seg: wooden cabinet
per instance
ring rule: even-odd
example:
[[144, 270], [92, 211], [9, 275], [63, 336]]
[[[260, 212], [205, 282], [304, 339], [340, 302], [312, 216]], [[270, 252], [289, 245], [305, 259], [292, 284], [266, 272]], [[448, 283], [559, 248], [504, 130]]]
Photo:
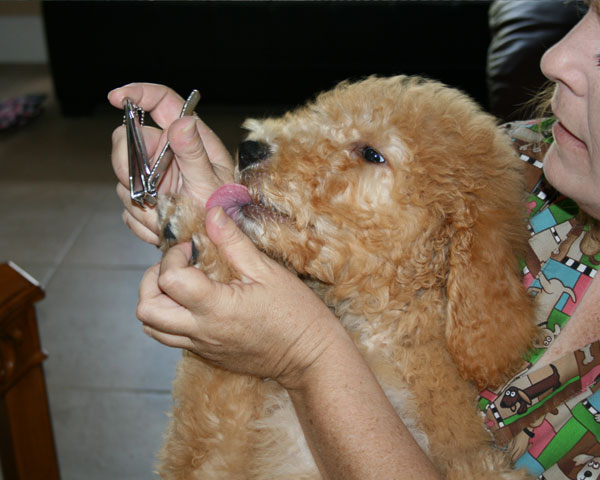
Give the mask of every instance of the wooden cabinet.
[[39, 479], [52, 480], [59, 478], [59, 473], [52, 429], [48, 400], [42, 363], [47, 358], [40, 344], [34, 303], [43, 298], [45, 294], [38, 284], [11, 264], [0, 264], [0, 459], [5, 480], [35, 480]]

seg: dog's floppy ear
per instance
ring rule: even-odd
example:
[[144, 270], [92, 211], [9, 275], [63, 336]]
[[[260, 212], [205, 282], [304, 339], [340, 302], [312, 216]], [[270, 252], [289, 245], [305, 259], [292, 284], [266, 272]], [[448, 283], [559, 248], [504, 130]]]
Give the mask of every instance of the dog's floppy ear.
[[573, 463], [574, 461], [575, 465], [580, 466], [587, 463], [594, 458], [592, 455], [583, 454], [579, 454], [573, 458]]
[[462, 376], [471, 381], [480, 389], [497, 386], [522, 366], [522, 357], [525, 351], [530, 348], [535, 326], [531, 299], [522, 285], [515, 248], [524, 243], [525, 226], [519, 214], [519, 203], [511, 203], [502, 208], [496, 205], [492, 209], [479, 199], [462, 205], [453, 218], [453, 235], [450, 241], [446, 333], [447, 346], [457, 365]]

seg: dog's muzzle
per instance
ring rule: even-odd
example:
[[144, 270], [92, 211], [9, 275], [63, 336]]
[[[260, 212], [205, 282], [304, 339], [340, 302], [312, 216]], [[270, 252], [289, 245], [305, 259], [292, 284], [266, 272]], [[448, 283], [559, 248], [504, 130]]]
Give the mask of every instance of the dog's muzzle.
[[249, 166], [267, 159], [271, 155], [271, 151], [269, 145], [265, 143], [257, 141], [247, 140], [240, 144], [238, 152], [238, 163], [239, 171], [243, 170]]

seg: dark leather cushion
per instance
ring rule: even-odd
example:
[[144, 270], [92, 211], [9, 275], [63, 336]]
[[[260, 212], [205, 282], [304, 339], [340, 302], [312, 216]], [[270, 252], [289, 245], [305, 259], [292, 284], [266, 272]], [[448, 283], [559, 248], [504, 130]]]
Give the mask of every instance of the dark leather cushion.
[[545, 79], [538, 65], [544, 52], [559, 40], [574, 26], [584, 13], [585, 9], [580, 2], [565, 2], [565, 0], [495, 0], [489, 8], [489, 23], [491, 39], [488, 51], [487, 68], [487, 75], [490, 111], [504, 120], [513, 120], [527, 116], [522, 107], [544, 85]]

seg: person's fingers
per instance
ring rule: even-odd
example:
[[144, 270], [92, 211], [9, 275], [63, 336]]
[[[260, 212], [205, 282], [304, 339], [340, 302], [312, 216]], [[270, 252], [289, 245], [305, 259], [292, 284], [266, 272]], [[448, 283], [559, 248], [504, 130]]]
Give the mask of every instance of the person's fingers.
[[[156, 209], [150, 207], [142, 208], [131, 200], [129, 189], [118, 183], [116, 190], [117, 195], [122, 202], [125, 208], [126, 214], [124, 214], [123, 219], [128, 227], [137, 235], [141, 227], [153, 235], [153, 240], [149, 243], [158, 244], [158, 237], [157, 214]], [[147, 241], [144, 237], [143, 239]]]
[[146, 335], [155, 340], [166, 346], [182, 349], [192, 350], [194, 346], [192, 340], [188, 337], [179, 335], [175, 335], [161, 331], [146, 324], [143, 325], [143, 330]]
[[164, 256], [161, 262], [160, 275], [158, 279], [158, 284], [161, 290], [175, 301], [189, 309], [193, 309], [195, 313], [202, 314], [213, 307], [215, 301], [219, 296], [219, 289], [228, 287], [226, 285], [213, 282], [202, 272], [196, 268], [188, 265], [192, 254], [191, 243], [188, 242], [171, 247]]
[[[127, 97], [150, 114], [155, 121], [161, 128], [165, 129], [180, 117], [184, 100], [172, 90], [166, 86], [148, 83], [134, 83], [112, 90], [108, 95], [109, 102], [118, 108], [122, 108], [123, 99]], [[229, 153], [217, 135], [200, 119], [194, 115], [198, 132], [201, 137], [210, 162], [216, 166], [216, 173], [222, 183], [227, 183], [233, 180], [233, 162]], [[147, 139], [148, 152], [154, 151]], [[120, 181], [124, 178], [122, 173], [119, 177]], [[163, 139], [160, 145], [164, 145]], [[165, 178], [162, 182], [168, 182]]]
[[118, 108], [123, 108], [123, 102], [124, 98], [130, 98], [133, 103], [150, 113], [155, 122], [162, 128], [167, 128], [173, 121], [179, 117], [185, 100], [179, 96], [175, 91], [163, 85], [148, 83], [133, 83], [113, 90], [108, 95], [108, 99], [111, 104]]
[[193, 331], [195, 323], [191, 312], [164, 293], [159, 286], [160, 278], [160, 264], [157, 264], [146, 271], [140, 283], [139, 290], [139, 298], [136, 313], [137, 318], [145, 324], [153, 328], [172, 335], [182, 335], [189, 336]]
[[138, 309], [136, 313], [140, 319], [144, 322], [147, 316], [147, 312], [144, 307], [140, 308], [141, 305], [148, 304], [163, 294], [158, 285], [158, 279], [160, 272], [160, 262], [147, 269], [145, 272], [138, 288], [139, 301], [138, 302]]
[[122, 219], [125, 224], [132, 232], [135, 235], [141, 240], [149, 244], [157, 246], [160, 244], [160, 240], [159, 236], [134, 218], [128, 210], [123, 210]]
[[215, 172], [220, 179], [222, 183], [228, 183], [233, 181], [233, 173], [234, 167], [231, 155], [215, 132], [203, 122], [201, 118], [197, 117], [196, 126], [204, 144], [206, 151], [211, 162], [215, 168]]
[[265, 272], [265, 269], [269, 269], [272, 261], [256, 248], [250, 239], [239, 229], [235, 223], [225, 212], [221, 206], [208, 210], [205, 221], [207, 233], [212, 242], [216, 245], [220, 253], [229, 261], [232, 266], [239, 274], [241, 279], [246, 283], [257, 280], [261, 273]]
[[176, 156], [176, 160], [183, 177], [183, 187], [186, 193], [192, 195], [201, 201], [202, 207], [213, 192], [220, 186], [221, 182], [216, 175], [198, 129], [199, 119], [195, 117], [185, 117], [174, 122], [169, 129], [169, 139], [171, 147]]
[[113, 169], [120, 183], [124, 184], [124, 185], [128, 183], [129, 173], [128, 156], [127, 149], [126, 130], [125, 126], [121, 125], [114, 130], [112, 136], [112, 145], [111, 160]]

